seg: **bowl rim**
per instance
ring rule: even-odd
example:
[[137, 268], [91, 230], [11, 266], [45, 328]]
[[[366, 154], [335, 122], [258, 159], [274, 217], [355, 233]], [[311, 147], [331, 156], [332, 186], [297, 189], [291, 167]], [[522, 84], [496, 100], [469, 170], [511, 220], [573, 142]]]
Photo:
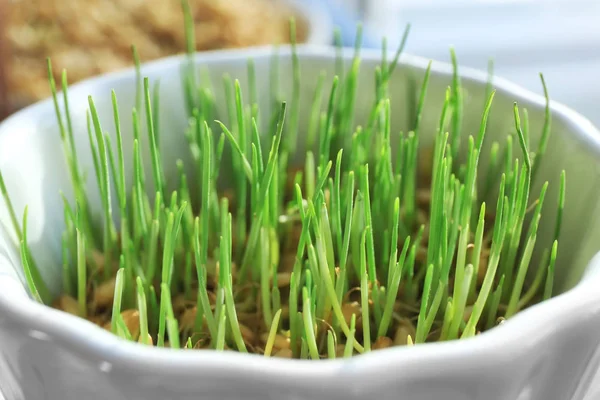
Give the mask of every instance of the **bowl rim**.
[[[28, 298], [16, 302], [21, 296], [27, 297], [21, 283], [9, 276], [0, 274], [0, 321], [8, 321], [32, 335], [37, 335], [93, 360], [136, 372], [180, 377], [201, 372], [204, 377], [219, 379], [225, 373], [240, 379], [249, 379], [300, 388], [306, 387], [306, 378], [314, 385], [343, 390], [361, 390], [360, 380], [350, 381], [350, 377], [383, 375], [391, 370], [402, 368], [406, 373], [403, 380], [429, 369], [436, 372], [454, 370], [461, 364], [468, 364], [469, 368], [484, 367], [509, 359], [523, 347], [549, 335], [557, 317], [570, 326], [590, 318], [584, 307], [598, 302], [596, 279], [583, 279], [573, 288], [560, 295], [521, 311], [502, 325], [467, 340], [423, 344], [412, 347], [395, 347], [346, 359], [324, 360], [317, 362], [271, 358], [234, 352], [201, 351], [193, 352], [145, 346], [120, 339], [90, 322], [37, 303]], [[590, 121], [567, 106], [551, 101], [552, 116], [569, 126], [575, 139], [585, 141], [600, 158], [600, 133]], [[194, 62], [245, 62], [250, 57], [255, 60], [272, 55], [273, 48], [269, 46], [243, 49], [223, 50], [195, 53]], [[70, 94], [95, 92], [94, 88], [110, 89], [112, 82], [135, 77], [134, 67], [91, 78], [70, 86]], [[545, 98], [499, 77], [493, 77], [496, 90], [518, 101], [541, 107], [545, 107]], [[18, 124], [53, 106], [50, 98], [18, 111], [0, 124], [0, 136], [5, 135]], [[142, 64], [142, 72], [151, 75], [161, 71], [178, 71], [186, 55], [177, 55]], [[334, 59], [335, 55], [328, 46], [298, 45], [296, 50], [300, 58]], [[486, 85], [487, 73], [462, 66], [459, 74], [463, 80]], [[425, 71], [430, 59], [404, 54], [399, 62], [402, 66]], [[431, 74], [452, 76], [452, 66], [446, 62], [432, 61]], [[382, 59], [379, 50], [362, 49], [361, 56], [362, 61], [376, 63]], [[592, 266], [600, 266], [600, 252], [588, 263], [587, 274]], [[290, 46], [280, 46], [279, 55], [291, 54]], [[352, 49], [345, 49], [343, 55], [346, 60], [352, 58]], [[548, 328], [540, 332], [540, 325]]]

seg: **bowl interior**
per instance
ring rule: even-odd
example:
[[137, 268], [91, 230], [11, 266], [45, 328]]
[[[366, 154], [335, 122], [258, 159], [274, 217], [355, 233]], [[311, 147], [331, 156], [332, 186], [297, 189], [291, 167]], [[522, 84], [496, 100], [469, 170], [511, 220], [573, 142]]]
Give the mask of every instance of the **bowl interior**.
[[[0, 125], [0, 166], [17, 214], [22, 215], [26, 205], [29, 210], [29, 241], [44, 278], [53, 292], [59, 292], [61, 281], [61, 235], [65, 226], [61, 193], [72, 200], [72, 189], [64, 158], [53, 104], [48, 100], [19, 112]], [[553, 108], [552, 131], [547, 151], [532, 192], [536, 197], [544, 181], [550, 181], [538, 237], [537, 254], [550, 245], [553, 236], [560, 172], [565, 168], [567, 175], [567, 191], [557, 266], [556, 289], [563, 291], [575, 285], [581, 278], [589, 261], [600, 246], [600, 229], [593, 223], [599, 214], [596, 205], [599, 193], [598, 138], [588, 133], [596, 131], [576, 114], [559, 105]], [[115, 89], [118, 100], [129, 182], [132, 170], [132, 109], [135, 104], [136, 81], [134, 71], [127, 70], [80, 83], [69, 90], [69, 100], [80, 164], [87, 173], [87, 182], [93, 209], [99, 219], [101, 210], [86, 128], [86, 113], [88, 109], [88, 95], [93, 97], [103, 128], [116, 143], [110, 90]], [[142, 72], [160, 92], [158, 135], [167, 181], [172, 183], [177, 175], [176, 160], [181, 159], [192, 176], [190, 149], [183, 134], [188, 124], [184, 102], [180, 70], [186, 58], [173, 57], [144, 65]], [[194, 57], [203, 83], [213, 88], [219, 117], [227, 124], [223, 85], [223, 74], [239, 80], [247, 103], [248, 99], [247, 59], [252, 56], [255, 66], [260, 108], [265, 113], [259, 122], [263, 128], [272, 107], [269, 96], [273, 49], [263, 49], [203, 53]], [[544, 100], [498, 80], [498, 89], [491, 112], [479, 173], [480, 180], [486, 174], [489, 148], [496, 139], [504, 147], [506, 135], [514, 133], [513, 104], [516, 100], [528, 113], [532, 148], [536, 149], [544, 120]], [[409, 131], [413, 126], [416, 101], [427, 64], [426, 60], [406, 56], [392, 75], [390, 85], [393, 131]], [[324, 73], [326, 83], [321, 106], [326, 108], [329, 86], [335, 73], [335, 57], [331, 50], [300, 46], [298, 51], [302, 78], [300, 102], [300, 134], [296, 154], [303, 154], [308, 117], [319, 74]], [[445, 92], [451, 81], [451, 68], [434, 62], [421, 127], [421, 149], [429, 148], [437, 128]], [[464, 100], [463, 144], [468, 134], [477, 135], [486, 96], [485, 74], [465, 70], [463, 76]], [[374, 69], [379, 63], [379, 53], [366, 51], [362, 55], [355, 109], [355, 123], [364, 125], [374, 100]], [[4, 202], [0, 199], [0, 218], [4, 225], [0, 243], [0, 274], [9, 274], [24, 283], [20, 259]], [[291, 57], [288, 48], [279, 51], [279, 88], [284, 100], [292, 101]], [[151, 182], [147, 136], [143, 134], [143, 157], [147, 183]], [[343, 53], [347, 71], [353, 54]], [[514, 140], [513, 154], [520, 154], [518, 142]], [[227, 177], [227, 162], [225, 158], [221, 174]], [[141, 120], [145, 122], [145, 111], [140, 109]], [[192, 192], [198, 189], [192, 178]], [[490, 199], [488, 207], [495, 205], [495, 199]], [[112, 207], [117, 210], [116, 198]], [[142, 134], [146, 126], [142, 121]]]

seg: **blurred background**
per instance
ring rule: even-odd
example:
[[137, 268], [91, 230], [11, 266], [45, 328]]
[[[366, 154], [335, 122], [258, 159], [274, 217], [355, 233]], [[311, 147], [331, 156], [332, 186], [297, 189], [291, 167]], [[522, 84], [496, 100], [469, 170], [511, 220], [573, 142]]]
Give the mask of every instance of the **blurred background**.
[[[454, 45], [461, 65], [486, 70], [489, 58], [494, 59], [495, 73], [536, 92], [541, 92], [538, 72], [544, 72], [552, 99], [570, 105], [600, 126], [596, 105], [600, 99], [600, 82], [596, 74], [600, 69], [600, 1], [596, 0], [189, 0], [195, 19], [199, 50], [247, 46], [286, 41], [288, 37], [288, 21], [290, 14], [298, 17], [298, 41], [326, 45], [332, 42], [331, 27], [340, 27], [345, 45], [352, 45], [356, 23], [362, 21], [365, 28], [364, 47], [379, 47], [385, 35], [391, 47], [396, 46], [407, 23], [411, 23], [412, 28], [406, 51], [429, 58], [448, 61], [448, 48]], [[57, 79], [63, 67], [68, 67], [70, 81], [131, 65], [131, 43], [135, 43], [143, 61], [181, 52], [184, 48], [180, 0], [0, 0], [0, 32], [4, 40], [0, 41], [0, 112], [5, 114], [49, 95], [44, 62], [46, 56], [52, 56]]]
[[575, 109], [600, 126], [600, 115], [597, 108], [600, 102], [600, 1], [596, 0], [369, 0], [333, 0], [340, 6], [351, 4], [354, 15], [364, 20], [371, 39], [369, 45], [378, 44], [382, 36], [386, 36], [392, 46], [398, 43], [405, 25], [410, 22], [412, 28], [406, 51], [413, 54], [444, 61], [449, 61], [448, 47], [454, 45], [460, 65], [486, 70], [489, 58], [494, 59], [495, 73], [535, 92], [542, 93], [538, 72], [544, 73], [551, 98]]

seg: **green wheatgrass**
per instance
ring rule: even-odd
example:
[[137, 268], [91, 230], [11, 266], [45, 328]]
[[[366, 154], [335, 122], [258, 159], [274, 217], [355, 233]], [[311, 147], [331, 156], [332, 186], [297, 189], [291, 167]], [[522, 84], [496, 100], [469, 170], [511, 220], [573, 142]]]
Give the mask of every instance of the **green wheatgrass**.
[[[539, 194], [531, 192], [548, 142], [551, 120], [547, 88], [542, 76], [547, 107], [538, 150], [530, 150], [528, 113], [514, 105], [515, 134], [507, 133], [506, 142], [492, 142], [489, 158], [480, 160], [495, 92], [490, 81], [480, 127], [475, 137], [463, 133], [464, 97], [455, 52], [451, 51], [454, 72], [436, 132], [424, 132], [421, 123], [431, 68], [430, 62], [416, 96], [411, 130], [399, 133], [391, 124], [391, 114], [397, 105], [390, 102], [388, 85], [410, 32], [408, 27], [392, 60], [388, 61], [385, 40], [381, 65], [375, 69], [375, 99], [365, 126], [354, 125], [362, 31], [358, 28], [353, 60], [345, 71], [337, 32], [336, 76], [329, 81], [324, 71], [317, 77], [303, 77], [296, 52], [295, 23], [291, 22], [291, 98], [283, 102], [279, 91], [279, 54], [276, 49], [271, 62], [270, 107], [259, 109], [254, 61], [248, 60], [249, 105], [238, 80], [225, 74], [222, 84], [226, 101], [225, 115], [216, 115], [214, 86], [193, 66], [194, 36], [189, 5], [182, 0], [188, 55], [181, 72], [189, 124], [186, 135], [196, 172], [188, 177], [182, 160], [164, 160], [159, 143], [160, 87], [142, 76], [137, 51], [132, 47], [136, 70], [136, 102], [133, 115], [133, 153], [124, 155], [121, 121], [116, 94], [111, 92], [116, 143], [102, 127], [93, 99], [89, 97], [88, 136], [102, 208], [102, 224], [93, 223], [84, 186], [86, 175], [79, 165], [69, 107], [66, 71], [62, 76], [63, 101], [61, 106], [49, 62], [49, 76], [60, 135], [75, 195], [74, 202], [65, 201], [66, 230], [63, 235], [63, 292], [53, 300], [27, 244], [27, 207], [20, 224], [1, 173], [0, 188], [18, 238], [27, 285], [35, 300], [84, 317], [127, 340], [169, 348], [232, 350], [280, 357], [313, 359], [347, 357], [381, 348], [471, 337], [530, 305], [551, 296], [566, 187], [564, 170], [560, 178], [558, 210], [551, 244], [537, 241], [548, 181]], [[140, 119], [146, 118], [152, 182], [144, 182]], [[233, 183], [224, 191], [218, 184], [222, 158], [227, 146], [231, 151]], [[307, 115], [300, 115], [300, 92], [304, 78], [318, 80]], [[163, 164], [177, 161], [177, 191], [168, 193]], [[290, 165], [299, 135], [305, 135], [308, 146], [302, 165]], [[132, 185], [126, 185], [125, 157], [133, 159]], [[419, 140], [424, 133], [436, 136], [433, 147], [425, 150]], [[536, 272], [530, 265], [534, 249], [541, 246], [542, 257]], [[432, 152], [431, 166], [420, 162], [424, 150]], [[496, 206], [481, 201], [497, 191]], [[198, 181], [199, 193], [190, 193], [189, 182]], [[307, 119], [307, 132], [299, 132], [299, 120]], [[458, 159], [459, 150], [467, 151], [464, 163]], [[261, 130], [259, 121], [269, 121], [267, 131]], [[520, 150], [513, 156], [515, 138]], [[116, 195], [118, 209], [110, 207]], [[339, 148], [346, 137], [351, 144]]]

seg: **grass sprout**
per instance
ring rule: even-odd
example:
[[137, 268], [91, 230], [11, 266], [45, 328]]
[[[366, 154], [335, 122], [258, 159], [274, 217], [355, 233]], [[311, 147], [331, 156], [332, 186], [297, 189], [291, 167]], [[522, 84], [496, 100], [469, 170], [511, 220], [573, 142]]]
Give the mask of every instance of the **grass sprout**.
[[[408, 27], [392, 60], [388, 61], [385, 41], [382, 63], [374, 72], [376, 85], [368, 120], [362, 127], [355, 124], [362, 32], [358, 29], [353, 61], [345, 68], [338, 49], [334, 76], [303, 77], [295, 42], [295, 23], [291, 23], [291, 98], [283, 101], [279, 92], [279, 53], [273, 55], [269, 108], [259, 108], [254, 61], [248, 61], [249, 94], [243, 93], [239, 80], [225, 75], [222, 88], [227, 107], [217, 116], [214, 87], [193, 65], [194, 37], [188, 3], [182, 0], [188, 53], [182, 73], [188, 126], [185, 132], [159, 132], [160, 99], [158, 85], [141, 76], [137, 53], [133, 47], [137, 79], [136, 104], [133, 110], [133, 152], [126, 155], [117, 96], [111, 92], [116, 142], [104, 129], [93, 99], [89, 97], [88, 136], [102, 208], [101, 224], [92, 220], [83, 172], [76, 151], [68, 100], [67, 75], [62, 76], [63, 102], [57, 93], [49, 62], [48, 69], [60, 135], [75, 195], [74, 206], [65, 200], [65, 231], [63, 235], [63, 293], [52, 299], [27, 242], [27, 208], [21, 224], [9, 199], [9, 189], [0, 174], [0, 189], [17, 234], [27, 283], [34, 299], [87, 319], [126, 340], [169, 348], [231, 350], [276, 357], [317, 359], [341, 358], [384, 348], [471, 337], [552, 294], [566, 187], [564, 171], [560, 178], [555, 232], [551, 243], [539, 243], [538, 227], [551, 201], [546, 194], [553, 182], [543, 184], [537, 197], [531, 192], [549, 141], [551, 117], [548, 99], [539, 148], [531, 150], [528, 114], [514, 105], [515, 135], [506, 131], [506, 142], [492, 142], [490, 157], [481, 158], [495, 93], [490, 81], [479, 130], [470, 137], [463, 126], [466, 94], [461, 85], [456, 54], [450, 51], [454, 70], [436, 130], [428, 133], [423, 125], [431, 63], [413, 100], [414, 120], [409, 130], [399, 133], [390, 121], [397, 104], [389, 98], [389, 85], [408, 35]], [[158, 136], [185, 134], [193, 163], [191, 175], [181, 160], [163, 159]], [[318, 80], [307, 115], [301, 115], [300, 94], [304, 79]], [[141, 144], [141, 119], [146, 120], [151, 182], [146, 182]], [[179, 171], [175, 181], [165, 175], [164, 166], [175, 161]], [[230, 155], [232, 174], [220, 176], [224, 154]], [[544, 254], [537, 270], [530, 265], [536, 248]], [[309, 144], [305, 154], [293, 154], [301, 137]], [[426, 148], [422, 135], [434, 135], [434, 144]], [[126, 176], [126, 159], [133, 160], [132, 176]], [[308, 131], [299, 131], [304, 118]], [[114, 195], [119, 209], [111, 209]]]

